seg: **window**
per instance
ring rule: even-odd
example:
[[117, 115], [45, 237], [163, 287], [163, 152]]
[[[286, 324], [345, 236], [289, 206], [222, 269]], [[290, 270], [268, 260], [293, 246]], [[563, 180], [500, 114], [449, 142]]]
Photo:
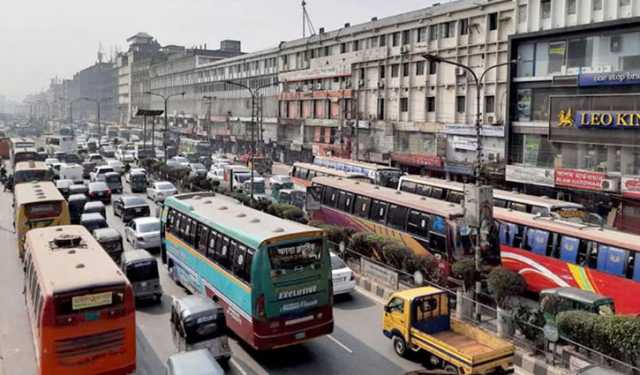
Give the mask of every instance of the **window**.
[[408, 209], [405, 207], [395, 205], [391, 205], [389, 208], [388, 221], [388, 225], [393, 228], [404, 230], [405, 226], [405, 222], [407, 214]]
[[403, 114], [404, 113], [408, 112], [408, 98], [404, 97], [402, 98], [400, 98], [400, 110]]
[[211, 231], [209, 237], [207, 251], [206, 256], [211, 260], [215, 260], [215, 256], [216, 242], [219, 236], [216, 231]]
[[593, 9], [594, 11], [598, 11], [602, 10], [603, 5], [602, 0], [593, 0]]
[[402, 71], [403, 77], [408, 77], [410, 75], [410, 71], [409, 67], [410, 67], [409, 63], [403, 63], [402, 67]]
[[402, 44], [405, 45], [410, 44], [411, 40], [410, 35], [411, 35], [411, 31], [410, 30], [406, 30], [402, 32]]
[[364, 218], [368, 218], [369, 216], [369, 211], [371, 203], [371, 199], [370, 198], [361, 196], [357, 196], [355, 200], [354, 211], [353, 213], [358, 216]]
[[340, 48], [340, 53], [343, 54], [347, 52], [347, 44], [345, 43], [341, 43]]
[[426, 102], [427, 112], [431, 112], [429, 113], [435, 112], [436, 105], [435, 98], [436, 97], [427, 97]]
[[462, 19], [459, 21], [459, 25], [460, 35], [468, 35], [469, 33], [469, 19]]
[[437, 67], [438, 63], [434, 61], [429, 61], [429, 74], [432, 75], [436, 74], [437, 72]]
[[426, 41], [426, 35], [427, 31], [426, 27], [421, 27], [416, 30], [416, 42], [419, 43]]
[[383, 98], [378, 98], [377, 103], [377, 114], [378, 120], [384, 120], [385, 118], [385, 99]]
[[429, 41], [434, 41], [438, 39], [438, 25], [430, 25], [429, 30]]
[[525, 249], [529, 250], [536, 254], [545, 256], [550, 254], [550, 246], [553, 242], [551, 239], [550, 233], [547, 231], [531, 228], [527, 229]]
[[420, 61], [416, 63], [416, 76], [419, 76], [424, 75], [425, 71], [425, 63], [424, 61]]
[[380, 37], [371, 37], [370, 40], [370, 48], [376, 48], [378, 46], [379, 38]]
[[495, 96], [485, 96], [485, 113], [494, 113], [495, 111]]
[[429, 229], [430, 221], [430, 216], [415, 210], [411, 210], [407, 218], [407, 231], [410, 233], [421, 237], [428, 238]]
[[394, 64], [392, 65], [391, 66], [391, 76], [394, 77], [398, 77], [399, 75], [399, 64]]
[[324, 49], [324, 56], [331, 56], [331, 48], [329, 46], [325, 46]]
[[542, 17], [543, 19], [547, 19], [551, 17], [551, 0], [542, 0], [541, 5], [541, 9]]
[[522, 5], [521, 4], [518, 8], [518, 19], [519, 23], [526, 23], [528, 17], [527, 10], [528, 9], [526, 4]]
[[489, 14], [489, 30], [497, 30], [498, 22], [498, 13], [493, 13]]
[[199, 253], [206, 256], [208, 244], [209, 230], [205, 225], [200, 224], [199, 226], [198, 237], [198, 244], [197, 249]]
[[386, 46], [387, 36], [388, 35], [381, 35], [379, 38], [379, 45], [380, 47], [384, 47]]
[[386, 66], [382, 65], [377, 69], [379, 69], [378, 74], [379, 72], [379, 79], [384, 79], [386, 76]]
[[360, 49], [360, 42], [359, 40], [355, 40], [354, 42], [353, 40], [353, 51], [359, 51]]
[[631, 4], [631, 0], [620, 0], [620, 5], [623, 6], [627, 6]]
[[392, 34], [392, 46], [395, 47], [399, 45], [400, 40], [400, 33], [398, 32]]
[[339, 199], [338, 208], [343, 211], [350, 213], [351, 213], [354, 200], [354, 194], [348, 192], [340, 191], [339, 195]]
[[445, 190], [442, 188], [435, 187], [431, 187], [428, 193], [428, 197], [440, 200], [442, 200], [444, 196]]
[[403, 315], [404, 311], [404, 300], [400, 298], [396, 297], [391, 300], [387, 306], [389, 310], [389, 312], [393, 312], [396, 311]]
[[329, 187], [328, 186], [325, 190], [324, 200], [324, 204], [328, 205], [332, 207], [336, 207], [337, 205], [338, 197], [338, 193], [336, 189]]
[[465, 113], [466, 109], [466, 97], [464, 96], [457, 96], [456, 99], [456, 112], [459, 113]]
[[389, 205], [385, 202], [379, 201], [378, 200], [374, 200], [371, 205], [370, 219], [384, 224], [386, 220], [387, 206]]
[[576, 13], [576, 0], [567, 0], [567, 13], [570, 15], [575, 15]]
[[455, 22], [446, 22], [441, 24], [440, 25], [440, 36], [443, 38], [449, 38], [455, 36]]

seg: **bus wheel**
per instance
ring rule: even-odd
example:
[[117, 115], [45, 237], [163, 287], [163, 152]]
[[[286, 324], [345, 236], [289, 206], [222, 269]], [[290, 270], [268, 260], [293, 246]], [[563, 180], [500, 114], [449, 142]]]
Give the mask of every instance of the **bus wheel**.
[[444, 371], [449, 374], [459, 375], [459, 370], [453, 365], [452, 364], [448, 364], [444, 367]]
[[396, 335], [393, 339], [393, 346], [395, 351], [399, 356], [404, 357], [407, 355], [407, 346], [405, 340], [400, 336]]

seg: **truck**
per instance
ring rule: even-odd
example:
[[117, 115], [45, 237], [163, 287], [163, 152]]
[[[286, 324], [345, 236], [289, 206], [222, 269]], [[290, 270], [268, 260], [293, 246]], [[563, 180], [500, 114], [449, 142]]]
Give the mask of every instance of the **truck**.
[[463, 375], [478, 374], [496, 374], [513, 373], [514, 345], [482, 329], [450, 317], [449, 296], [445, 291], [432, 287], [421, 287], [393, 293], [384, 307], [383, 326], [383, 334], [392, 340], [394, 351], [401, 356], [407, 356], [409, 352], [421, 352], [428, 356], [427, 363], [447, 373]]

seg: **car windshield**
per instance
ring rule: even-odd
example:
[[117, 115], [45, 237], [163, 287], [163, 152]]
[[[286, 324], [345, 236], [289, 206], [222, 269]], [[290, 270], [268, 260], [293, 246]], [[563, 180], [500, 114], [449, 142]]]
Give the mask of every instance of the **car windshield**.
[[145, 222], [138, 225], [138, 232], [142, 233], [146, 233], [160, 231], [160, 223], [159, 221], [157, 222]]
[[105, 177], [106, 181], [109, 182], [113, 183], [117, 182], [121, 182], [121, 179], [119, 175], [109, 175]]
[[144, 198], [136, 196], [133, 196], [129, 197], [123, 198], [125, 205], [129, 206], [142, 205], [146, 205], [146, 200], [145, 202]]
[[138, 262], [127, 266], [126, 271], [127, 277], [130, 282], [139, 282], [151, 280], [157, 280], [159, 277], [157, 264], [155, 260], [148, 260], [150, 261]]
[[174, 188], [174, 186], [170, 183], [160, 183], [155, 185], [158, 190], [173, 190]]
[[342, 269], [347, 267], [343, 260], [337, 256], [333, 255], [331, 257], [331, 266], [333, 270]]
[[243, 183], [251, 178], [250, 174], [236, 174], [236, 176], [237, 180], [241, 183]]
[[196, 164], [191, 164], [191, 166], [193, 169], [200, 170], [204, 170], [206, 169], [204, 165], [203, 164], [195, 163]]

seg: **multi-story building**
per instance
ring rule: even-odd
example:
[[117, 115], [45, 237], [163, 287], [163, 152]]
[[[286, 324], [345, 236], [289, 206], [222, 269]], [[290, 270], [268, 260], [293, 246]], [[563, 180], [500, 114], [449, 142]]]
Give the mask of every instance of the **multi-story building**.
[[98, 100], [101, 102], [100, 115], [102, 121], [115, 121], [117, 118], [117, 99], [116, 66], [111, 62], [103, 62], [99, 56], [98, 62], [91, 66], [82, 70], [75, 74], [69, 86], [69, 91], [67, 101], [73, 104], [73, 119], [90, 119], [95, 120], [97, 117], [97, 107], [96, 103], [88, 100], [81, 100], [84, 98], [89, 98], [93, 100]]
[[516, 6], [517, 31], [510, 39], [510, 58], [519, 59], [511, 73], [512, 81], [509, 92], [509, 162], [506, 175], [507, 180], [517, 183], [528, 192], [544, 194], [556, 194], [585, 204], [604, 216], [609, 213], [610, 224], [640, 232], [640, 117], [640, 4], [637, 0], [518, 0]]
[[511, 0], [483, 2], [460, 0], [394, 16], [378, 19], [359, 25], [346, 24], [342, 29], [326, 32], [322, 27], [317, 35], [281, 44], [279, 63], [281, 88], [279, 112], [282, 126], [302, 129], [302, 147], [310, 147], [315, 154], [354, 155], [359, 159], [396, 164], [411, 171], [464, 179], [472, 174], [477, 146], [475, 138], [476, 92], [480, 89], [482, 122], [482, 146], [484, 162], [498, 171], [504, 160], [505, 149], [503, 125], [507, 106], [507, 66], [489, 71], [480, 88], [463, 70], [448, 64], [429, 63], [422, 55], [429, 53], [470, 66], [479, 75], [485, 68], [508, 61], [508, 38], [516, 26], [514, 4]]

